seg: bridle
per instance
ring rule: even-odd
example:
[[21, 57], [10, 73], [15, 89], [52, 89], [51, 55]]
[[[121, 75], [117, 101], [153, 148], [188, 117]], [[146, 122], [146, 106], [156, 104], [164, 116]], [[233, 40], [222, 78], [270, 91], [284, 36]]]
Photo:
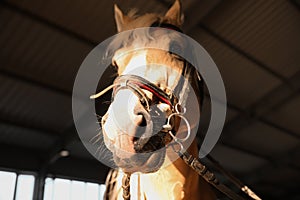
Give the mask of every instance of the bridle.
[[[164, 91], [149, 81], [139, 76], [133, 75], [122, 75], [118, 77], [117, 77], [114, 82], [115, 87], [113, 88], [113, 92], [112, 99], [112, 101], [117, 92], [123, 89], [128, 89], [132, 91], [139, 98], [141, 103], [145, 108], [148, 111], [150, 111], [150, 105], [155, 103], [157, 102], [161, 102], [166, 104], [172, 107], [177, 100], [177, 98], [170, 92], [168, 92]], [[148, 97], [144, 91], [145, 90], [151, 93], [152, 93], [155, 100], [148, 98]]]
[[[152, 105], [163, 103], [170, 106], [171, 113], [167, 116], [165, 125], [163, 125], [161, 131], [170, 135], [173, 141], [170, 145], [175, 144], [179, 145], [179, 149], [173, 149], [180, 157], [183, 161], [201, 176], [209, 183], [221, 192], [231, 199], [237, 200], [241, 200], [245, 199], [226, 186], [220, 183], [216, 177], [199, 159], [194, 157], [183, 147], [183, 143], [190, 137], [190, 126], [188, 121], [184, 115], [186, 110], [185, 103], [183, 103], [179, 93], [175, 94], [177, 90], [182, 92], [182, 88], [175, 88], [174, 91], [167, 89], [163, 90], [151, 82], [139, 76], [133, 75], [121, 75], [115, 79], [114, 83], [99, 93], [90, 97], [92, 99], [100, 97], [109, 90], [113, 89], [112, 100], [119, 91], [125, 89], [129, 89], [139, 98], [140, 102], [144, 107], [146, 111], [150, 112]], [[256, 194], [243, 184], [236, 178], [228, 172], [223, 169], [210, 155], [208, 159], [232, 182], [241, 190], [246, 194], [253, 199], [260, 199]], [[176, 137], [176, 133], [174, 130], [174, 123], [170, 123], [173, 118], [179, 118], [184, 121], [187, 127], [187, 132], [185, 138], [180, 138]], [[185, 79], [185, 81], [190, 81], [189, 75], [197, 73], [199, 72], [184, 59], [178, 57], [183, 63], [182, 75]], [[125, 174], [122, 181], [123, 195], [124, 200], [130, 200], [130, 174]], [[179, 28], [171, 24], [155, 22], [151, 27], [158, 27], [170, 29], [177, 31], [182, 32]], [[146, 91], [152, 93], [152, 100], [147, 96]], [[199, 74], [197, 74], [198, 79], [198, 83], [203, 84]]]
[[[114, 81], [112, 85], [108, 87], [99, 93], [90, 97], [91, 99], [97, 98], [101, 96], [105, 93], [111, 89], [113, 90], [112, 95], [112, 103], [118, 91], [127, 89], [133, 92], [139, 99], [141, 104], [151, 117], [155, 116], [155, 112], [151, 112], [151, 107], [158, 105], [162, 103], [167, 105], [170, 107], [170, 111], [168, 115], [166, 114], [165, 124], [161, 128], [160, 132], [167, 134], [178, 144], [182, 147], [182, 143], [189, 139], [191, 131], [191, 129], [188, 121], [184, 115], [186, 110], [184, 106], [185, 102], [184, 97], [179, 97], [184, 95], [181, 94], [185, 88], [180, 87], [182, 86], [184, 87], [185, 83], [190, 81], [185, 77], [189, 77], [191, 73], [194, 73], [195, 71], [187, 61], [183, 59], [176, 55], [176, 59], [179, 59], [183, 64], [182, 76], [185, 79], [182, 84], [178, 84], [173, 91], [167, 87], [163, 90], [153, 83], [142, 77], [136, 75], [128, 74], [118, 76]], [[175, 121], [179, 122], [177, 121], [182, 119], [185, 123], [187, 128], [187, 132], [184, 138], [176, 138], [176, 132]], [[152, 98], [149, 98], [146, 92], [152, 94]], [[172, 144], [165, 144], [165, 146], [170, 145], [174, 145]], [[203, 80], [198, 79], [199, 82]]]

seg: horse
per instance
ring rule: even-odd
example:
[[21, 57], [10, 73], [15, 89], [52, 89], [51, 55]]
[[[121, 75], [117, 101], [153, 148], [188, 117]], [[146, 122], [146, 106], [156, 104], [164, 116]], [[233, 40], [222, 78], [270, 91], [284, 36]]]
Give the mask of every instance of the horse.
[[[184, 45], [182, 41], [174, 44], [174, 41], [181, 40], [177, 33], [183, 23], [183, 17], [180, 0], [176, 0], [167, 12], [163, 15], [152, 13], [138, 16], [134, 10], [125, 15], [116, 4], [114, 8], [116, 25], [118, 33], [143, 27], [149, 27], [155, 24], [167, 24], [167, 29], [154, 31], [152, 34], [164, 35], [157, 40], [151, 40], [151, 36], [147, 41], [141, 41], [137, 42], [138, 38], [116, 38], [116, 40], [123, 40], [126, 44], [114, 53], [112, 63], [116, 68], [118, 76], [115, 81], [115, 85], [113, 93], [113, 100], [101, 120], [102, 131], [105, 145], [112, 152], [114, 161], [118, 168], [110, 171], [106, 181], [107, 188], [104, 199], [114, 200], [129, 199], [160, 200], [172, 199], [197, 200], [208, 200], [217, 199], [209, 184], [181, 159], [173, 158], [169, 153], [173, 147], [165, 148], [176, 137], [169, 131], [175, 131], [177, 137], [187, 131], [192, 132], [187, 135], [197, 133], [197, 122], [200, 116], [193, 116], [201, 111], [196, 109], [189, 111], [177, 102], [181, 100], [171, 95], [184, 75], [183, 80], [188, 75], [190, 80], [195, 80], [192, 84], [199, 93], [201, 88], [199, 84], [199, 74], [191, 69], [186, 70], [186, 64], [182, 59], [168, 51], [164, 51], [157, 49], [145, 49], [136, 47], [155, 42], [169, 48], [186, 48], [179, 45]], [[197, 157], [199, 152], [196, 139], [185, 138], [189, 140], [187, 150], [192, 156]], [[156, 128], [154, 114], [161, 121], [168, 121], [168, 123], [158, 125], [160, 128]], [[196, 102], [201, 105], [202, 97], [196, 96], [196, 99], [192, 97], [187, 102]], [[192, 115], [186, 125], [177, 125], [187, 121], [187, 117], [182, 117], [182, 112]], [[188, 90], [189, 85], [180, 88], [180, 91]], [[168, 131], [160, 130], [162, 125]], [[123, 86], [130, 83], [130, 87]]]

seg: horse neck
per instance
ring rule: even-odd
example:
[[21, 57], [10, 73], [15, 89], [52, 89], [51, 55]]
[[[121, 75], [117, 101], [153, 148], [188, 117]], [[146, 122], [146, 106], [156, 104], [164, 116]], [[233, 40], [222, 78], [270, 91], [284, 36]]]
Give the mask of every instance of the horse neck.
[[[185, 164], [183, 160], [179, 158], [172, 164], [157, 171], [157, 172], [146, 174], [136, 173], [131, 176], [131, 191], [132, 199], [142, 200], [146, 199], [165, 200], [165, 199], [180, 200], [184, 199], [185, 200], [208, 200], [215, 199], [211, 190], [208, 184], [191, 168], [186, 164]], [[194, 141], [188, 150], [193, 156], [198, 156], [198, 151], [196, 142]]]
[[[166, 195], [168, 195], [166, 199], [194, 199], [189, 195], [198, 196], [198, 188], [199, 176], [186, 164], [185, 164], [183, 160], [179, 158], [172, 164], [166, 167], [161, 169], [157, 172], [153, 174], [150, 174], [150, 180], [154, 186], [156, 190], [160, 189]], [[195, 156], [197, 156], [197, 148], [195, 140], [191, 146], [190, 145], [189, 152]]]

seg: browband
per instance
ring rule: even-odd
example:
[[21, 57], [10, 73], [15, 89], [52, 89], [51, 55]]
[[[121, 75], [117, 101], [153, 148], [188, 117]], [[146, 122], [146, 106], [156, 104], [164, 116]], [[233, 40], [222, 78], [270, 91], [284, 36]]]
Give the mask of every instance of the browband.
[[162, 23], [157, 21], [155, 22], [150, 26], [153, 27], [159, 27], [168, 29], [177, 31], [181, 33], [183, 33], [183, 31], [178, 27], [172, 24], [166, 23]]

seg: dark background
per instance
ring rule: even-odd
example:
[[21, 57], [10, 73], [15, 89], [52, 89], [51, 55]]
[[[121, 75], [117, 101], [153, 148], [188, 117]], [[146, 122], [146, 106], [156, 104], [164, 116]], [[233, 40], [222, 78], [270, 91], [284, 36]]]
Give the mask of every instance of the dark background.
[[[183, 5], [185, 16], [184, 32], [196, 40], [206, 49], [218, 66], [225, 84], [228, 100], [228, 110], [226, 123], [221, 139], [211, 154], [226, 168], [250, 186], [265, 199], [300, 199], [299, 187], [300, 183], [300, 128], [299, 124], [300, 102], [300, 23], [299, 0], [255, 0], [251, 1], [233, 0], [184, 0]], [[78, 69], [84, 58], [96, 45], [116, 32], [113, 17], [113, 3], [118, 3], [121, 9], [127, 12], [129, 8], [138, 8], [140, 13], [151, 12], [165, 12], [172, 2], [168, 0], [120, 0], [116, 1], [106, 0], [54, 0], [50, 1], [30, 0], [8, 0], [0, 2], [0, 169], [22, 172], [32, 172], [38, 177], [41, 185], [45, 176], [49, 175], [103, 183], [108, 169], [87, 152], [78, 138], [72, 119], [71, 100], [73, 83]], [[209, 121], [209, 99], [204, 102], [204, 113], [202, 117], [200, 135], [202, 135]], [[59, 153], [63, 148], [71, 152], [69, 157], [60, 157]]]

